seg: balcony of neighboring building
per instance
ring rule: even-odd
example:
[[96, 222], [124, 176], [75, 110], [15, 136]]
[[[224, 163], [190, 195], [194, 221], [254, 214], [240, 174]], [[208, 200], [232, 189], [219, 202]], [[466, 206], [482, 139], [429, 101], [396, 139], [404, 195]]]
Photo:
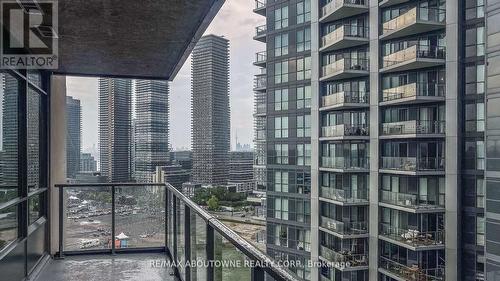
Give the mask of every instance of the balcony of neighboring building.
[[445, 212], [444, 199], [444, 194], [419, 194], [399, 192], [395, 192], [387, 190], [380, 190], [379, 201], [379, 205], [404, 211], [414, 213]]
[[326, 171], [339, 172], [369, 172], [369, 157], [354, 157], [332, 156], [321, 156], [320, 170]]
[[381, 139], [408, 138], [428, 138], [445, 137], [445, 120], [407, 120], [409, 121], [404, 121], [385, 123], [381, 123]]
[[354, 189], [341, 189], [330, 187], [325, 186], [321, 186], [319, 195], [320, 199], [334, 204], [342, 206], [357, 205], [368, 205], [368, 190], [366, 189], [352, 190]]
[[332, 94], [326, 95], [321, 97], [320, 111], [335, 110], [355, 108], [365, 108], [369, 107], [369, 92], [351, 91], [344, 91], [340, 92], [336, 92]]
[[379, 7], [382, 8], [383, 8], [400, 4], [405, 3], [411, 1], [409, 0], [379, 0]]
[[369, 43], [369, 31], [368, 27], [353, 25], [349, 25], [345, 24], [340, 26], [331, 32], [323, 36], [322, 39], [321, 46], [319, 50], [321, 52], [333, 51], [347, 48], [351, 47], [355, 47]]
[[415, 227], [411, 227], [401, 228], [394, 226], [386, 224], [380, 224], [380, 231], [379, 235], [380, 239], [384, 240], [391, 243], [407, 248], [413, 251], [432, 250], [444, 249], [445, 243], [444, 244], [445, 235], [445, 231], [442, 229], [431, 231], [427, 230], [423, 231]]
[[262, 25], [255, 28], [255, 37], [254, 35], [253, 39], [264, 43], [268, 42], [267, 41], [266, 37], [267, 33], [267, 27], [266, 25]]
[[444, 267], [433, 268], [429, 268], [422, 265], [418, 263], [406, 264], [391, 260], [392, 259], [382, 256], [381, 256], [379, 260], [379, 267], [378, 271], [383, 274], [395, 280], [400, 281], [441, 281], [445, 280], [444, 272], [445, 273]]
[[445, 100], [446, 87], [445, 83], [426, 83], [415, 82], [407, 84], [390, 88], [382, 89], [382, 95], [380, 105], [382, 106], [386, 105], [409, 104], [418, 103], [439, 102]]
[[445, 26], [446, 14], [446, 10], [440, 8], [418, 7], [412, 7], [405, 12], [397, 16], [382, 23], [380, 39], [386, 40], [408, 36], [443, 29]]
[[255, 0], [255, 9], [254, 7], [253, 12], [263, 16], [266, 16], [267, 0]]
[[267, 57], [267, 52], [265, 51], [260, 52], [256, 53], [256, 58], [253, 64], [260, 67], [266, 67]]
[[321, 133], [320, 140], [334, 140], [355, 139], [362, 139], [369, 140], [369, 124], [337, 124], [339, 125], [327, 126], [323, 126], [321, 129]]
[[322, 65], [320, 81], [326, 81], [342, 79], [346, 79], [367, 76], [369, 75], [369, 60], [362, 58], [343, 58], [323, 66]]
[[331, 234], [342, 239], [355, 238], [364, 238], [368, 237], [368, 222], [366, 221], [350, 220], [346, 220], [340, 221], [330, 218], [326, 216], [320, 216], [320, 228], [321, 230]]
[[398, 51], [383, 56], [382, 61], [382, 67], [379, 72], [386, 73], [397, 72], [414, 70], [438, 66], [444, 65], [446, 57], [445, 46], [421, 45], [418, 44], [410, 46]]
[[364, 252], [358, 253], [354, 251], [348, 250], [337, 250], [331, 245], [327, 246], [322, 244], [320, 247], [319, 259], [324, 261], [333, 265], [333, 267], [341, 271], [347, 271], [364, 270], [368, 269], [368, 253]]
[[253, 90], [259, 92], [266, 91], [267, 85], [267, 74], [263, 73], [265, 74], [259, 74], [255, 75], [254, 82], [254, 86]]
[[361, 14], [368, 12], [369, 8], [368, 4], [368, 0], [331, 0], [324, 5], [321, 9], [320, 17], [319, 22], [327, 22], [349, 17]]

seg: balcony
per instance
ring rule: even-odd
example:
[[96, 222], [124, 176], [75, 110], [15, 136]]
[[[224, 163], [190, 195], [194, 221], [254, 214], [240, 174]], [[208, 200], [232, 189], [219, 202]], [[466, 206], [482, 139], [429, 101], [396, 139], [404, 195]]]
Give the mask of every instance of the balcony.
[[266, 25], [263, 25], [256, 27], [256, 32], [254, 37], [252, 38], [255, 40], [265, 43], [267, 42], [266, 36], [267, 34], [267, 27]]
[[[299, 280], [295, 275], [274, 261], [181, 193], [169, 184], [140, 184], [134, 183], [108, 184], [68, 184], [56, 185], [59, 189], [59, 243], [58, 260], [51, 262], [41, 276], [42, 280], [84, 280], [86, 275], [91, 280], [116, 280], [152, 278], [157, 277], [161, 280], [197, 280], [195, 276], [204, 276], [208, 280], [221, 280], [225, 278], [242, 278], [246, 280], [262, 280], [266, 274], [278, 280]], [[197, 260], [209, 265], [209, 260], [221, 261], [229, 257], [243, 266], [217, 269], [212, 265], [205, 267], [183, 267], [186, 261]], [[245, 267], [245, 261], [259, 263], [265, 266]], [[165, 265], [157, 267], [151, 266], [152, 261]], [[167, 261], [175, 261], [181, 263], [168, 265]], [[137, 256], [140, 252], [153, 254]], [[61, 276], [54, 276], [60, 272]]]
[[321, 18], [318, 20], [321, 22], [327, 22], [349, 17], [356, 15], [362, 14], [368, 12], [369, 9], [367, 0], [332, 0], [323, 6], [321, 10]]
[[419, 138], [423, 137], [427, 138], [432, 137], [445, 137], [445, 120], [410, 120], [408, 121], [395, 122], [387, 123], [382, 123], [381, 138]]
[[368, 205], [368, 190], [349, 190], [339, 189], [328, 187], [322, 186], [320, 189], [320, 198], [326, 199], [332, 203], [343, 206], [358, 205]]
[[445, 157], [387, 157], [381, 156], [381, 166], [380, 168], [381, 172], [392, 173], [396, 174], [423, 175], [427, 174], [431, 175], [436, 174], [440, 174], [444, 173], [445, 161]]
[[409, 0], [379, 0], [379, 7], [383, 8], [396, 5], [399, 4], [405, 3], [411, 1]]
[[444, 249], [445, 244], [444, 242], [445, 234], [444, 230], [432, 231], [420, 231], [416, 229], [403, 229], [395, 227], [385, 224], [380, 224], [380, 237], [384, 240], [407, 248], [413, 251], [425, 250]]
[[265, 51], [260, 52], [256, 53], [256, 58], [253, 64], [260, 67], [266, 67], [267, 57], [267, 52]]
[[253, 113], [257, 116], [265, 116], [267, 114], [266, 109], [267, 111], [267, 107], [266, 104], [257, 104], [255, 107], [255, 113]]
[[[416, 213], [440, 212], [444, 212], [444, 202], [439, 202], [439, 199], [433, 199], [431, 200], [429, 195], [422, 195], [395, 192], [384, 190], [380, 190], [380, 204], [381, 206], [393, 208], [402, 210], [407, 212]], [[433, 197], [438, 198], [440, 197], [437, 194]]]
[[444, 268], [440, 268], [430, 269], [422, 268], [416, 264], [409, 266], [393, 261], [385, 257], [381, 256], [379, 262], [379, 272], [392, 278], [397, 280], [418, 281], [440, 281], [444, 280]]
[[445, 47], [441, 46], [414, 45], [407, 48], [383, 57], [383, 68], [379, 71], [385, 73], [413, 70], [437, 66], [445, 64], [446, 52]]
[[387, 105], [406, 104], [421, 103], [441, 101], [444, 101], [444, 97], [446, 92], [446, 88], [445, 84], [437, 83], [413, 83], [391, 88], [382, 90], [382, 101], [379, 105]]
[[318, 50], [321, 52], [333, 51], [350, 47], [354, 47], [366, 44], [369, 42], [369, 37], [368, 39], [369, 32], [367, 27], [356, 26], [350, 25], [343, 25], [333, 31], [322, 37], [322, 41], [321, 48]]
[[445, 18], [446, 12], [444, 9], [434, 8], [429, 8], [415, 7], [397, 17], [382, 24], [382, 34], [379, 39], [386, 40], [418, 34], [445, 28]]
[[365, 124], [364, 125], [338, 124], [340, 125], [322, 127], [321, 135], [320, 140], [333, 140], [354, 139], [369, 139], [369, 126]]
[[324, 66], [322, 68], [320, 81], [328, 81], [333, 80], [353, 78], [365, 76], [369, 76], [369, 59], [356, 59], [344, 58]]
[[328, 247], [321, 245], [320, 248], [320, 258], [324, 259], [326, 262], [333, 263], [333, 266], [337, 269], [343, 271], [361, 270], [368, 269], [368, 254], [361, 254], [353, 253], [350, 251], [337, 251], [333, 250]]
[[261, 92], [261, 91], [265, 91], [267, 87], [267, 74], [259, 74], [255, 76], [254, 81], [254, 86], [253, 90]]
[[353, 158], [353, 159], [345, 157], [326, 157], [324, 156], [320, 158], [322, 159], [320, 170], [321, 169], [328, 171], [339, 172], [369, 172], [368, 158]]
[[266, 9], [267, 5], [266, 0], [255, 0], [255, 9], [254, 7], [253, 12], [263, 16], [266, 16]]
[[367, 222], [341, 222], [321, 215], [320, 220], [320, 227], [332, 234], [338, 237], [343, 238], [359, 238], [368, 237], [368, 226]]
[[337, 109], [341, 109], [358, 108], [369, 107], [369, 92], [362, 92], [344, 91], [328, 95], [322, 97], [320, 111], [323, 111]]

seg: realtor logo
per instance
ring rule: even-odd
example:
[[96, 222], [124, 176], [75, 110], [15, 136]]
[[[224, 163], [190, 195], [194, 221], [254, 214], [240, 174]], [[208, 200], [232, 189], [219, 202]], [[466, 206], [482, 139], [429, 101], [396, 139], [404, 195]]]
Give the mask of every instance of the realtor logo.
[[4, 27], [0, 29], [1, 40], [0, 49], [0, 68], [7, 69], [58, 69], [58, 14], [57, 1], [45, 0], [41, 1], [35, 0], [1, 0], [0, 11], [0, 25]]

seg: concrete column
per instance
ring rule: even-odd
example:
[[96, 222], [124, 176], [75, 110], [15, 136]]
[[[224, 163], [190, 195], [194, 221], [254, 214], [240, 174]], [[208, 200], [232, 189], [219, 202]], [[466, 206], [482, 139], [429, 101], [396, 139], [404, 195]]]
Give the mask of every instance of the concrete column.
[[369, 114], [370, 118], [370, 142], [369, 146], [370, 150], [369, 159], [370, 168], [369, 181], [369, 280], [378, 280], [378, 260], [379, 256], [378, 249], [378, 240], [379, 208], [378, 204], [379, 190], [379, 175], [378, 171], [379, 167], [379, 104], [379, 50], [379, 11], [378, 0], [369, 0], [369, 33], [370, 44], [369, 48], [370, 68], [370, 110]]
[[460, 255], [458, 249], [460, 244], [459, 205], [460, 187], [459, 185], [458, 174], [460, 167], [459, 138], [458, 133], [459, 101], [459, 89], [458, 85], [459, 81], [458, 69], [460, 65], [458, 58], [458, 46], [457, 42], [461, 42], [459, 39], [459, 8], [460, 4], [458, 0], [446, 0], [446, 103], [445, 107], [446, 113], [445, 170], [445, 207], [446, 211], [445, 216], [445, 276], [446, 280], [461, 280], [459, 272]]
[[59, 218], [58, 220], [59, 213], [58, 209], [59, 205], [58, 191], [53, 185], [60, 183], [65, 183], [66, 179], [66, 91], [66, 77], [52, 75], [51, 80], [49, 100], [50, 110], [49, 116], [50, 128], [49, 170], [50, 169], [49, 195], [50, 237], [50, 254], [53, 255], [58, 251], [59, 233]]
[[[313, 0], [311, 3], [311, 129], [311, 194], [310, 198], [311, 202], [311, 260], [315, 265], [319, 260], [319, 215], [320, 211], [319, 206], [319, 177], [320, 145], [319, 141], [320, 123], [319, 109], [321, 96], [319, 83], [320, 67], [319, 43], [320, 39], [319, 18], [320, 4], [320, 0]], [[311, 268], [311, 281], [315, 281], [319, 280], [319, 268], [315, 266]]]

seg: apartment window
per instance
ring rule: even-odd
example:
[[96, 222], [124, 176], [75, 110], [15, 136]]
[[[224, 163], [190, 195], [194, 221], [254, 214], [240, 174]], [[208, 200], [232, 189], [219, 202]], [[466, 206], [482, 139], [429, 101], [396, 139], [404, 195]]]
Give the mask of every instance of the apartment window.
[[304, 0], [306, 1], [298, 2], [297, 5], [297, 24], [305, 23], [306, 22], [310, 21], [311, 15], [311, 7], [310, 0]]
[[284, 33], [286, 34], [279, 34], [275, 36], [275, 57], [276, 57], [289, 54], [288, 53], [288, 48], [289, 42], [288, 33]]
[[485, 244], [485, 231], [484, 233], [485, 225], [485, 221], [484, 217], [477, 216], [476, 225], [476, 244], [479, 246], [484, 246]]
[[310, 27], [307, 27], [307, 28], [300, 30], [297, 31], [296, 36], [296, 50], [297, 52], [301, 52], [306, 51], [311, 49], [311, 32]]
[[288, 6], [284, 6], [286, 7], [279, 8], [274, 11], [275, 21], [275, 30], [281, 29], [287, 27], [288, 27]]
[[287, 164], [289, 163], [288, 159], [289, 155], [288, 148], [288, 144], [275, 144], [276, 158], [276, 164]]
[[287, 138], [288, 136], [288, 117], [275, 117], [275, 138]]
[[310, 173], [297, 171], [296, 174], [295, 181], [296, 179], [296, 189], [297, 193], [304, 194], [310, 194], [311, 186], [311, 178]]
[[485, 68], [484, 64], [480, 64], [476, 65], [470, 65], [466, 66], [465, 80], [466, 86], [466, 94], [484, 94], [485, 87], [484, 82], [485, 84]]
[[288, 110], [288, 89], [279, 89], [274, 91], [274, 95], [275, 105], [274, 107], [275, 111]]
[[311, 56], [297, 59], [297, 70], [296, 74], [297, 80], [299, 80], [310, 79], [311, 77]]
[[288, 172], [276, 171], [274, 173], [274, 191], [281, 192], [288, 192]]
[[288, 61], [284, 61], [276, 63], [275, 64], [275, 84], [284, 83], [288, 82]]
[[307, 108], [311, 108], [311, 86], [300, 86], [302, 87], [297, 87], [297, 109]]
[[484, 56], [485, 40], [485, 33], [484, 26], [479, 26], [481, 27], [474, 27], [466, 30], [465, 40], [466, 42], [465, 43], [466, 47], [465, 52], [466, 57]]
[[297, 165], [301, 165], [301, 166], [305, 165], [306, 166], [310, 166], [311, 164], [311, 145], [309, 144], [298, 144], [297, 147]]
[[479, 178], [477, 179], [476, 180], [476, 207], [479, 208], [484, 208], [485, 199], [484, 186], [484, 180], [483, 178]]
[[275, 202], [274, 208], [275, 218], [284, 220], [288, 220], [288, 199], [284, 198], [274, 198]]
[[466, 132], [484, 132], [485, 126], [485, 120], [484, 103], [476, 103], [474, 101], [466, 103], [465, 108], [465, 118], [466, 124], [465, 128]]
[[297, 116], [297, 137], [310, 137], [311, 135], [311, 124], [310, 115], [304, 115], [302, 116]]
[[483, 18], [484, 16], [484, 0], [467, 0], [466, 3], [466, 10], [465, 14], [466, 20], [468, 20], [478, 18]]

